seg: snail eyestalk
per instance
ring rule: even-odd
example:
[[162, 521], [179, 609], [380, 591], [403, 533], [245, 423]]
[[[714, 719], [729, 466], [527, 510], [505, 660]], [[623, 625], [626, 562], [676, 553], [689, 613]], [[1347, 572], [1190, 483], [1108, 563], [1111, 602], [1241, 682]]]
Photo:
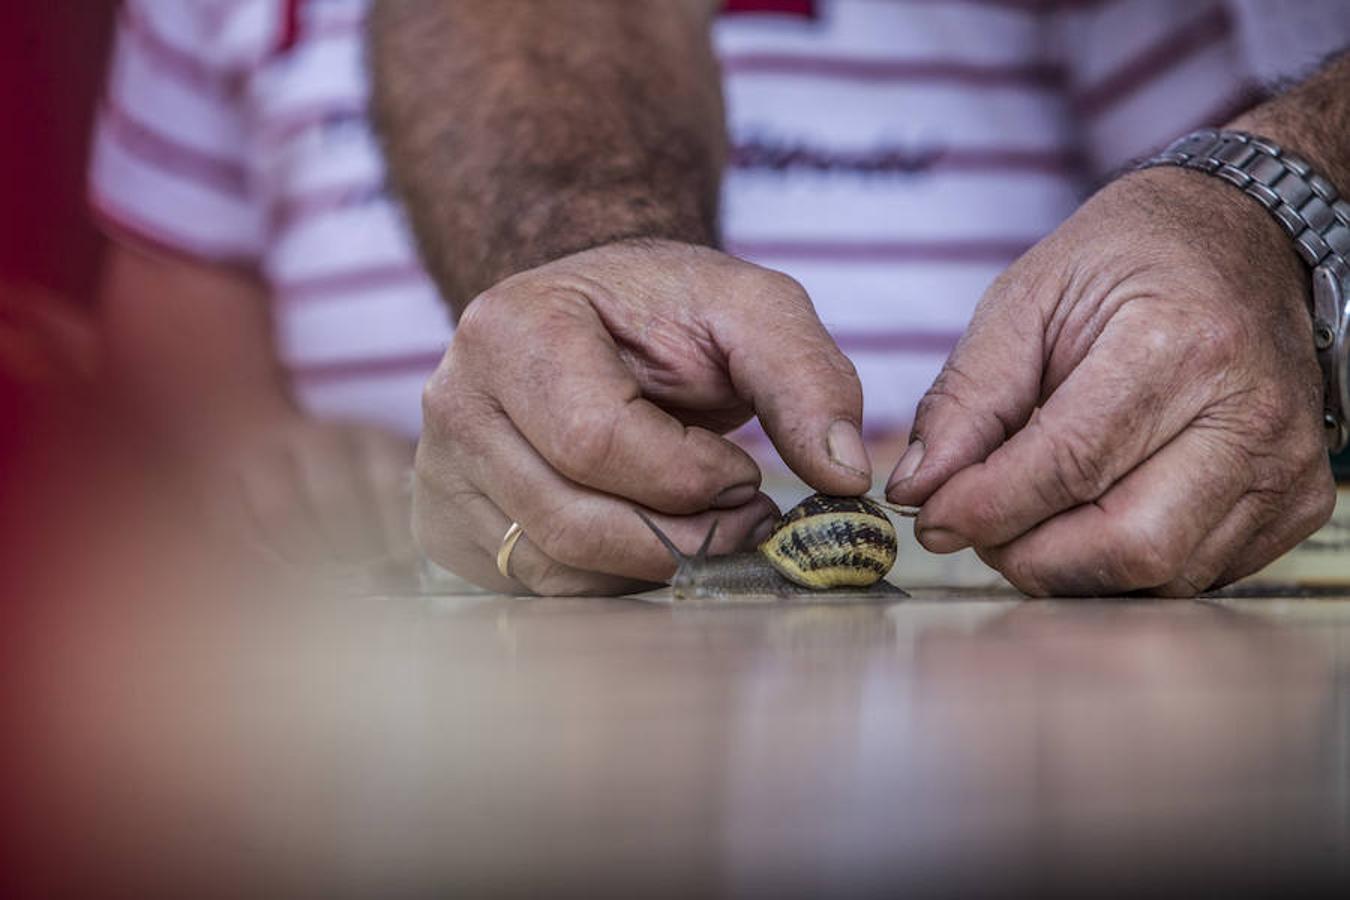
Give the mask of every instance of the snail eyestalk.
[[[672, 541], [644, 512], [635, 508], [634, 512], [655, 535], [676, 561], [677, 565], [681, 565], [691, 559], [679, 550]], [[698, 554], [704, 554], [711, 540], [713, 531], [715, 531], [716, 524], [715, 522]]]
[[678, 564], [683, 564], [689, 561], [707, 560], [709, 549], [716, 533], [718, 522], [714, 521], [697, 551], [691, 556], [683, 553], [663, 531], [643, 512], [635, 508], [634, 511], [643, 522], [655, 535], [671, 554]]
[[715, 535], [717, 529], [718, 521], [714, 520], [702, 543], [692, 559], [697, 560], [705, 560], [708, 556], [708, 552]]

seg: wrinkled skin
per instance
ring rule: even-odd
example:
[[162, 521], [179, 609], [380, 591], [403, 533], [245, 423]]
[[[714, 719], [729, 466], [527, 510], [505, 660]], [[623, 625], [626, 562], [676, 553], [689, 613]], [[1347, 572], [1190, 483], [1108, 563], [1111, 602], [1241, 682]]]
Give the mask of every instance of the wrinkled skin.
[[923, 506], [915, 530], [924, 547], [941, 553], [970, 546], [1021, 590], [1033, 595], [1092, 595], [1136, 591], [1185, 597], [1254, 572], [1307, 536], [1328, 518], [1335, 498], [1321, 426], [1321, 385], [1307, 308], [1308, 278], [1287, 237], [1256, 203], [1215, 178], [1169, 167], [1130, 174], [1105, 188], [1001, 276], [982, 299], [970, 327], [918, 409], [910, 447], [893, 474], [886, 494], [894, 502]]
[[[632, 511], [640, 506], [677, 545], [692, 552], [717, 520], [713, 554], [748, 546], [766, 534], [778, 510], [758, 489], [761, 474], [750, 456], [720, 435], [756, 414], [787, 463], [815, 489], [857, 495], [870, 487], [870, 465], [858, 431], [862, 410], [861, 389], [854, 369], [828, 336], [801, 287], [785, 276], [701, 247], [665, 241], [611, 243], [509, 277], [474, 300], [461, 319], [451, 346], [424, 393], [424, 432], [417, 451], [413, 523], [418, 544], [438, 564], [492, 590], [551, 594], [622, 593], [671, 577], [673, 558]], [[519, 522], [524, 533], [510, 557], [511, 580], [500, 577], [494, 560], [510, 521]]]

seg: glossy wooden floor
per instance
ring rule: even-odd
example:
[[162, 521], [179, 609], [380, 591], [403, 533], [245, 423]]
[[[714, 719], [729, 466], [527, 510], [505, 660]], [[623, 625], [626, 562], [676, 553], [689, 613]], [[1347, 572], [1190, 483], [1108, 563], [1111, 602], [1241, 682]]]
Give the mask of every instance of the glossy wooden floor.
[[1335, 893], [1350, 877], [1350, 598], [1245, 597], [1198, 602], [1022, 601], [1008, 595], [922, 593], [891, 605], [679, 607], [662, 599], [523, 599], [461, 595], [249, 597], [230, 604], [181, 596], [134, 604], [87, 604], [36, 673], [43, 709], [33, 746], [45, 775], [37, 782], [59, 857], [104, 883], [146, 891], [332, 896], [1043, 896], [1060, 891], [1082, 896], [1162, 888], [1246, 895], [1273, 886]]

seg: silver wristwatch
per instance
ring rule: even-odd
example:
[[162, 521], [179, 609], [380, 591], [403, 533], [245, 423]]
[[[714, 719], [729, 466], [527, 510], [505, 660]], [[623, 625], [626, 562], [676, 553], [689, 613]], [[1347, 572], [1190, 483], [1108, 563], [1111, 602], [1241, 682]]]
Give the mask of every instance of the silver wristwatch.
[[1350, 205], [1326, 178], [1313, 172], [1308, 162], [1264, 138], [1243, 132], [1206, 129], [1183, 136], [1140, 166], [1175, 165], [1208, 173], [1230, 182], [1261, 203], [1293, 238], [1296, 250], [1312, 269], [1314, 342], [1324, 381], [1324, 423], [1329, 449], [1337, 453], [1350, 441], [1346, 418], [1350, 408], [1350, 310]]

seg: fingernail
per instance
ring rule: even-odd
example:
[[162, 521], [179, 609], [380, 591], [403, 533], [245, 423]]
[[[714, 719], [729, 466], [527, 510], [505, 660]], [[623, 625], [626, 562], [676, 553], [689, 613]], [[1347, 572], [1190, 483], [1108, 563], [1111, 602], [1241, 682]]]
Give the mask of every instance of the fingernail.
[[712, 508], [725, 509], [739, 507], [750, 501], [758, 492], [757, 486], [751, 482], [734, 486], [723, 491], [716, 496], [712, 503]]
[[747, 538], [746, 544], [747, 548], [752, 548], [756, 547], [766, 539], [772, 531], [777, 521], [778, 516], [769, 516], [764, 519], [752, 530]]
[[920, 440], [914, 440], [908, 446], [898, 463], [886, 486], [888, 492], [898, 483], [912, 477], [921, 464], [925, 453], [925, 444]]
[[958, 551], [971, 546], [967, 540], [956, 533], [943, 528], [929, 528], [916, 531], [916, 538], [927, 550], [937, 553], [949, 553]]
[[832, 462], [870, 479], [871, 475], [871, 464], [858, 427], [848, 420], [836, 420], [829, 428], [827, 434], [827, 449]]

